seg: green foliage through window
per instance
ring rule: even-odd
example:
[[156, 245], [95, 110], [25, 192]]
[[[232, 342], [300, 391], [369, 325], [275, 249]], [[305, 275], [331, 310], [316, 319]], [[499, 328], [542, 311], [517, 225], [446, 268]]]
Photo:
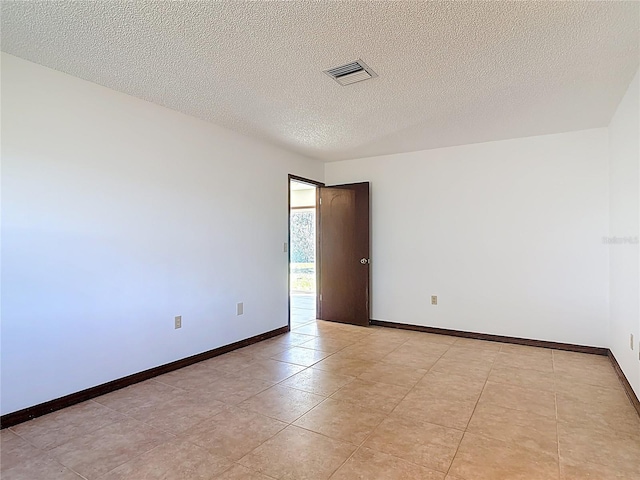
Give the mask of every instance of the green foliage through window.
[[291, 210], [291, 263], [311, 263], [315, 262], [315, 210], [312, 209], [308, 210]]

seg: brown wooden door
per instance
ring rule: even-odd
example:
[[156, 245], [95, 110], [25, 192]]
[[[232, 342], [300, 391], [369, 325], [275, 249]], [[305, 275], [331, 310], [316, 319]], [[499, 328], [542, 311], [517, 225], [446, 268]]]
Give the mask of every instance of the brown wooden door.
[[369, 182], [323, 187], [318, 188], [319, 202], [318, 228], [319, 276], [318, 315], [320, 319], [365, 326], [369, 325], [369, 272], [370, 268], [369, 255]]

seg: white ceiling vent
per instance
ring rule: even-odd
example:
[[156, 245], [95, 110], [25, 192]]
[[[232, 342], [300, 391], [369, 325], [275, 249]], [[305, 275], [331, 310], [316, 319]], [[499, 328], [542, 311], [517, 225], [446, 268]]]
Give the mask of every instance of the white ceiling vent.
[[348, 85], [365, 80], [377, 77], [377, 74], [371, 70], [361, 59], [353, 62], [326, 70], [324, 72], [343, 86]]

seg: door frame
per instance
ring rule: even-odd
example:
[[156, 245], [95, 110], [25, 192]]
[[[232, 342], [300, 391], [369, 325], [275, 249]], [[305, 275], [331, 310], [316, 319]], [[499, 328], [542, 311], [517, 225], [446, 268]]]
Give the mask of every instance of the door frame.
[[291, 285], [290, 281], [291, 259], [291, 181], [312, 185], [316, 187], [316, 200], [315, 204], [316, 214], [316, 256], [315, 260], [316, 266], [316, 317], [319, 311], [319, 295], [317, 289], [319, 285], [320, 276], [319, 259], [320, 252], [319, 245], [319, 219], [318, 210], [319, 188], [325, 186], [325, 183], [309, 179], [292, 174], [288, 174], [287, 186], [288, 198], [287, 223], [288, 227], [287, 236], [287, 270], [288, 314], [288, 330], [291, 331]]

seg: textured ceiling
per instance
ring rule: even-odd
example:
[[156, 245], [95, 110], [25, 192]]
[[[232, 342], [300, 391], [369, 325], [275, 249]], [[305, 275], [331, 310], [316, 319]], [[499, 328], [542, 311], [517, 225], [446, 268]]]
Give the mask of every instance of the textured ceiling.
[[[638, 2], [375, 2], [371, 1], [327, 2], [174, 2], [140, 0], [136, 1], [58, 1], [2, 2], [2, 49], [8, 53], [271, 142], [312, 157], [327, 161], [606, 126], [639, 63], [640, 10]], [[380, 77], [343, 88], [321, 71], [361, 57]]]

